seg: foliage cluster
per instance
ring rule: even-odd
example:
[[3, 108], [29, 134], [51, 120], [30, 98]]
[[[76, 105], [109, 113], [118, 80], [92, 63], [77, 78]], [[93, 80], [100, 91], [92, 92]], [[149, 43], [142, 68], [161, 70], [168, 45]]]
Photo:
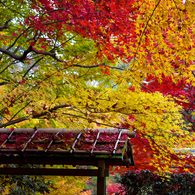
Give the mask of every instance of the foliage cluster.
[[139, 195], [143, 194], [154, 195], [169, 195], [173, 194], [182, 195], [190, 195], [194, 193], [195, 189], [195, 176], [194, 174], [186, 173], [169, 173], [164, 176], [156, 174], [150, 171], [140, 170], [142, 171], [129, 171], [122, 175], [119, 181], [122, 184], [123, 190], [121, 190], [121, 194], [125, 192], [125, 194], [132, 195]]
[[[44, 194], [49, 193], [49, 191], [53, 188], [52, 185], [52, 181], [42, 176], [38, 176], [34, 175], [33, 176], [27, 175], [0, 175], [0, 192], [1, 194], [18, 195], [27, 195]], [[4, 165], [1, 167], [8, 168], [15, 168], [19, 166], [17, 165]], [[35, 165], [26, 165], [22, 167], [29, 168], [37, 168], [37, 166]]]
[[122, 185], [118, 183], [114, 182], [108, 182], [107, 189], [107, 194], [110, 195], [116, 194], [120, 193], [121, 195], [124, 194]]
[[[58, 176], [46, 176], [46, 178], [52, 180], [52, 187], [49, 188], [50, 192], [49, 191], [48, 195], [73, 195], [77, 194], [82, 195], [91, 195], [93, 190], [86, 190], [87, 185], [90, 179], [89, 177], [73, 176], [68, 176], [64, 177]], [[66, 166], [70, 168], [72, 167], [68, 166]]]

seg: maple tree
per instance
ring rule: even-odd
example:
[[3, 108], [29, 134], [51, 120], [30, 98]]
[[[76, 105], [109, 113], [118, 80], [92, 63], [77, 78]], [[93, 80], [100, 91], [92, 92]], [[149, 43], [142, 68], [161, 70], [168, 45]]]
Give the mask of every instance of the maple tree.
[[[176, 164], [188, 165], [192, 168], [187, 171], [194, 171], [194, 160], [191, 154], [191, 161], [174, 152], [174, 148], [193, 147], [194, 142], [193, 133], [183, 119], [182, 111], [183, 105], [189, 103], [189, 99], [180, 95], [168, 94], [169, 89], [162, 86], [163, 78], [169, 78], [177, 87], [184, 78], [183, 90], [187, 85], [194, 86], [194, 67], [193, 63], [194, 53], [194, 12], [195, 6], [192, 1], [150, 0], [148, 2], [132, 0], [115, 0], [111, 1], [103, 0], [79, 0], [65, 1], [55, 0], [51, 2], [46, 0], [29, 0], [5, 1], [1, 0], [0, 17], [0, 45], [1, 59], [0, 76], [1, 96], [0, 115], [1, 119], [0, 127], [63, 127], [72, 129], [76, 128], [119, 127], [128, 128], [132, 130], [137, 129], [138, 135], [132, 142], [136, 144], [133, 149], [140, 148], [150, 160], [143, 167], [148, 165], [154, 170], [161, 172], [168, 171], [170, 167]], [[157, 80], [159, 90], [152, 90], [145, 82], [152, 83], [149, 78]], [[182, 91], [176, 87], [174, 92], [178, 94]], [[143, 144], [142, 148], [138, 143], [139, 138]], [[137, 159], [144, 159], [142, 155]]]
[[[167, 167], [167, 164], [171, 167], [176, 169], [170, 169], [171, 172], [180, 172], [182, 173], [188, 171], [194, 172], [193, 163], [194, 165], [194, 148], [184, 148], [189, 146], [187, 144], [183, 147], [179, 148], [175, 148], [175, 151], [179, 153], [182, 157], [181, 159], [179, 155], [170, 151], [165, 147], [159, 147], [159, 145], [153, 142], [151, 145], [147, 138], [147, 135], [143, 135], [142, 132], [138, 131], [136, 138], [131, 139], [131, 143], [133, 144], [134, 148], [134, 156], [136, 163], [135, 167], [129, 168], [132, 170], [149, 170], [154, 172], [159, 170], [157, 169], [162, 169], [163, 166]], [[142, 85], [142, 90], [146, 92], [153, 92], [158, 91], [166, 95], [170, 95], [176, 103], [182, 106], [181, 112], [186, 123], [188, 127], [184, 130], [191, 132], [193, 136], [194, 130], [194, 89], [193, 85], [187, 82], [185, 78], [180, 79], [176, 84], [171, 77], [166, 77], [162, 74], [162, 80], [159, 82], [158, 78], [150, 75], [146, 80], [147, 82]], [[160, 161], [155, 158], [158, 154], [162, 155]], [[177, 137], [183, 136], [184, 141], [188, 142], [188, 140], [185, 140], [185, 136], [177, 134]], [[161, 167], [154, 166], [153, 163], [158, 163]], [[160, 148], [167, 151], [164, 154]], [[116, 171], [121, 171], [121, 169], [117, 167]], [[171, 133], [176, 133], [173, 129]], [[161, 162], [166, 161], [168, 164], [163, 163]], [[122, 170], [127, 172], [127, 169]], [[192, 144], [194, 141], [193, 137]], [[180, 162], [182, 158], [182, 163]]]
[[[171, 77], [165, 77], [163, 74], [160, 84], [157, 78], [150, 75], [147, 79], [147, 83], [144, 84], [142, 88], [143, 91], [158, 91], [166, 95], [171, 95], [174, 100], [177, 104], [182, 105], [182, 112], [183, 118], [188, 126], [189, 127], [185, 129], [193, 134], [194, 132], [194, 121], [195, 123], [194, 116], [194, 87], [192, 83], [188, 83], [185, 78], [180, 79], [176, 84]], [[139, 170], [143, 169], [147, 169], [151, 171], [156, 171], [156, 167], [150, 165], [152, 165], [151, 161], [155, 161], [154, 156], [159, 154], [158, 145], [154, 151], [146, 138], [147, 137], [142, 137], [138, 134], [135, 139], [131, 140], [133, 145], [134, 145], [135, 155], [134, 155], [137, 161], [137, 165], [133, 168]], [[170, 151], [167, 150], [167, 155], [163, 154], [162, 159], [166, 158], [166, 160], [169, 160], [169, 164], [171, 167], [171, 163], [175, 161], [177, 162], [176, 165], [177, 169], [171, 171], [182, 172], [186, 172], [188, 168], [191, 169], [191, 172], [194, 172], [193, 168], [189, 164], [193, 164], [194, 160], [194, 148], [190, 149], [191, 148], [180, 148], [180, 150], [175, 150], [183, 156], [181, 165], [179, 162], [179, 156], [172, 154], [170, 156]], [[144, 162], [141, 160], [143, 157], [148, 160]], [[141, 148], [147, 151], [147, 153], [139, 149]], [[189, 142], [186, 140], [184, 135], [184, 141]], [[171, 131], [175, 134], [174, 130]], [[167, 166], [162, 164], [161, 166]], [[181, 136], [180, 134], [176, 136]], [[185, 99], [186, 101], [182, 101]], [[194, 142], [194, 137], [193, 140]]]
[[[86, 195], [90, 195], [93, 190], [82, 190], [86, 188], [87, 184], [88, 183], [90, 178], [89, 177], [73, 176], [68, 176], [64, 177], [58, 176], [46, 176], [46, 178], [51, 180], [53, 181], [53, 185], [50, 189], [50, 192], [47, 194], [55, 195], [59, 194], [72, 195], [77, 194]], [[74, 168], [71, 166], [67, 166], [63, 168]], [[59, 168], [59, 166], [54, 166], [57, 167]]]

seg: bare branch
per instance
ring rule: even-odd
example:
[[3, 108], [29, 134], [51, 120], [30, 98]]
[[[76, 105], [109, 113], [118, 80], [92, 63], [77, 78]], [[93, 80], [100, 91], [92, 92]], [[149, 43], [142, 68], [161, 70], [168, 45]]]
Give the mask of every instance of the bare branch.
[[[56, 106], [50, 109], [47, 109], [49, 110], [38, 114], [33, 114], [31, 117], [30, 115], [28, 116], [22, 117], [8, 122], [0, 125], [0, 128], [5, 127], [19, 123], [30, 119], [30, 118], [37, 119], [43, 116], [45, 116], [61, 108], [66, 108], [71, 106], [69, 105], [65, 105], [67, 104], [63, 105]], [[89, 118], [86, 118], [82, 116], [74, 115], [67, 113], [63, 113], [63, 114], [74, 117], [75, 118], [79, 118], [90, 121], [91, 122], [106, 126], [110, 127], [114, 127], [115, 128], [116, 126], [103, 123], [99, 122], [96, 121]]]
[[49, 113], [51, 113], [59, 109], [59, 108], [63, 108], [72, 107], [69, 105], [66, 104], [62, 105], [56, 106], [50, 109], [47, 110], [49, 111], [41, 112], [43, 113], [33, 115], [33, 118], [38, 118], [45, 115]]

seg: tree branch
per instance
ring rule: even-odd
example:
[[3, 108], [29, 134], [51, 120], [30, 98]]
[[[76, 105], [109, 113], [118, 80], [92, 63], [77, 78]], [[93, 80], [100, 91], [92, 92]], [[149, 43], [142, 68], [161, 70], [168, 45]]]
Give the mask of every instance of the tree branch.
[[28, 54], [29, 53], [32, 51], [32, 46], [28, 46], [30, 47], [28, 49], [24, 51], [22, 56], [19, 56], [13, 53], [8, 50], [1, 48], [0, 49], [1, 52], [8, 55], [16, 60], [18, 60], [22, 62], [26, 59], [26, 57]]
[[1, 82], [0, 85], [1, 86], [8, 84], [10, 83], [6, 82]]
[[59, 109], [59, 108], [63, 108], [70, 107], [70, 105], [66, 105], [67, 104], [63, 105], [55, 106], [53, 108], [49, 109], [47, 109], [49, 110], [38, 114], [33, 114], [32, 117], [30, 116], [31, 115], [27, 116], [13, 120], [6, 123], [0, 125], [0, 128], [9, 126], [15, 124], [16, 124], [23, 121], [29, 120], [30, 118], [35, 118], [33, 119], [38, 118], [39, 118], [55, 111]]
[[149, 18], [146, 23], [146, 24], [142, 33], [139, 41], [138, 44], [134, 57], [135, 59], [138, 52], [139, 47], [142, 41], [143, 35], [144, 35], [149, 23], [149, 22], [154, 14], [154, 13], [156, 9], [159, 5], [161, 1], [162, 0], [159, 0], [152, 12]]
[[[32, 51], [37, 54], [46, 55], [47, 55], [51, 57], [56, 60], [56, 61], [61, 62], [66, 64], [67, 62], [58, 58], [55, 53], [50, 52], [46, 51], [39, 51], [35, 49], [31, 46], [28, 46], [30, 47], [26, 50], [24, 52], [22, 56], [19, 56], [13, 53], [8, 50], [1, 48], [0, 49], [1, 52], [8, 55], [16, 60], [18, 60], [22, 62], [25, 60], [29, 52], [30, 53]], [[84, 68], [96, 68], [102, 66], [112, 68], [110, 69], [124, 70], [124, 68], [119, 67], [115, 67], [107, 65], [104, 63], [100, 64], [92, 65], [85, 66], [87, 65], [74, 64], [70, 66]]]
[[27, 104], [17, 111], [14, 115], [8, 122], [11, 121], [23, 110], [32, 102], [32, 100], [27, 103]]
[[23, 33], [19, 35], [15, 40], [12, 45], [11, 45], [6, 49], [9, 50], [15, 45], [18, 40], [24, 33]]
[[7, 122], [8, 123], [2, 124], [1, 123], [0, 128], [5, 127], [16, 124], [23, 121], [30, 119], [30, 116], [26, 116], [26, 117], [19, 118], [15, 120]]
[[25, 75], [24, 73], [23, 78], [28, 74], [30, 70], [34, 68], [38, 62], [40, 62], [43, 58], [43, 57], [39, 59], [25, 72]]
[[[66, 108], [71, 106], [69, 105], [65, 105], [67, 104], [63, 105], [56, 106], [50, 109], [47, 109], [49, 110], [38, 114], [33, 114], [31, 117], [30, 115], [28, 116], [22, 117], [8, 122], [0, 125], [0, 128], [6, 127], [12, 125], [25, 121], [31, 119], [29, 118], [37, 119], [48, 114], [53, 112], [59, 109], [60, 108]], [[111, 127], [117, 128], [116, 127], [116, 126], [103, 123], [99, 122], [96, 121], [89, 118], [86, 118], [82, 116], [73, 115], [68, 113], [63, 113], [63, 114], [74, 117], [75, 118], [81, 118], [85, 120], [87, 120], [91, 122], [106, 126]]]
[[5, 30], [3, 29], [8, 29], [9, 28], [8, 23], [12, 20], [10, 19], [6, 21], [4, 25], [0, 26], [0, 31]]
[[71, 116], [75, 118], [80, 118], [88, 121], [91, 122], [105, 126], [106, 126], [114, 128], [118, 128], [118, 126], [112, 125], [107, 124], [99, 122], [96, 121], [86, 117], [86, 118], [82, 116], [79, 116], [68, 113], [62, 113], [65, 115]]
[[17, 60], [19, 60], [19, 56], [18, 56], [11, 52], [5, 49], [1, 48], [0, 47], [0, 51], [3, 53], [8, 55], [13, 58]]
[[56, 57], [56, 54], [51, 52], [43, 51], [39, 51], [33, 48], [32, 47], [32, 51], [36, 53], [37, 54], [47, 55], [50, 56], [57, 61], [64, 63], [65, 63], [67, 62]]
[[71, 65], [75, 67], [88, 68], [94, 68], [102, 66], [111, 68], [112, 69], [124, 70], [124, 68], [110, 66], [105, 64], [106, 63], [101, 63], [103, 64], [89, 65], [88, 66], [84, 65], [75, 64]]
[[[74, 64], [72, 66], [76, 67], [87, 68], [94, 68], [102, 66], [111, 68], [112, 69], [124, 70], [124, 68], [110, 66], [105, 64], [106, 63], [101, 63], [103, 64], [90, 65], [85, 66], [87, 65]], [[37, 54], [47, 55], [58, 61], [63, 63], [67, 63], [67, 62], [58, 58], [57, 57], [55, 53], [44, 51], [39, 51], [33, 48], [32, 47], [32, 51], [33, 51]]]

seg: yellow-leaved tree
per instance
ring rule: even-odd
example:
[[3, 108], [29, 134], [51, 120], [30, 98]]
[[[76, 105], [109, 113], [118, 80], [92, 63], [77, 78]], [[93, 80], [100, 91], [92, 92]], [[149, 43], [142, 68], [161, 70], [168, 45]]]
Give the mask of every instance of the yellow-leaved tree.
[[[0, 29], [1, 33], [0, 52], [0, 83], [1, 89], [0, 104], [0, 128], [7, 127], [27, 127], [31, 126], [42, 127], [61, 127], [70, 129], [101, 128], [109, 127], [116, 128], [123, 127], [132, 131], [136, 129], [141, 138], [147, 138], [151, 150], [159, 149], [149, 164], [161, 172], [169, 171], [170, 167], [175, 166], [178, 162], [182, 165], [189, 165], [192, 169], [187, 169], [191, 172], [194, 168], [194, 159], [187, 161], [185, 156], [180, 156], [174, 161], [172, 157], [176, 156], [174, 148], [193, 147], [194, 134], [182, 118], [182, 104], [178, 105], [172, 95], [165, 94], [148, 88], [147, 78], [152, 76], [157, 78], [159, 85], [164, 77], [170, 77], [173, 83], [178, 83], [180, 79], [185, 79], [186, 83], [194, 87], [194, 64], [193, 60], [195, 52], [194, 48], [194, 12], [195, 6], [193, 1], [169, 0], [128, 1], [84, 0], [61, 1], [25, 0], [7, 1], [0, 1], [1, 6], [0, 13]], [[189, 100], [182, 96], [177, 98], [185, 104]]]

